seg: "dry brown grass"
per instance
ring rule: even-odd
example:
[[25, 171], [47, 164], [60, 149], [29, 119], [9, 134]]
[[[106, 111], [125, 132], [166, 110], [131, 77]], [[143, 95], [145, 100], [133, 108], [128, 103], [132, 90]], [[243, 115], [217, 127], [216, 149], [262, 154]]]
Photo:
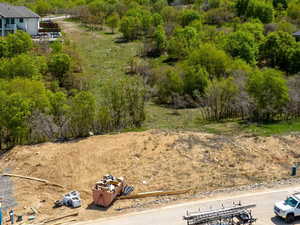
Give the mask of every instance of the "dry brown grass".
[[[13, 149], [0, 160], [1, 168], [12, 168], [14, 173], [46, 179], [66, 186], [68, 191], [74, 189], [81, 191], [85, 206], [81, 208], [81, 219], [90, 219], [105, 215], [118, 213], [115, 209], [121, 207], [127, 207], [133, 204], [137, 200], [126, 200], [118, 201], [104, 213], [99, 213], [99, 211], [86, 209], [92, 200], [90, 191], [92, 186], [102, 175], [110, 173], [116, 176], [125, 176], [129, 184], [134, 186], [136, 192], [159, 190], [172, 190], [188, 188], [193, 188], [194, 192], [201, 192], [216, 189], [222, 187], [229, 187], [257, 182], [284, 178], [289, 176], [290, 166], [300, 158], [300, 137], [293, 135], [277, 137], [248, 137], [244, 136], [232, 137], [211, 134], [191, 132], [168, 132], [156, 130], [144, 132], [97, 136], [66, 143], [48, 143], [32, 146], [20, 146]], [[44, 216], [51, 215], [66, 211], [68, 209], [50, 209], [54, 201], [60, 198], [65, 191], [38, 183], [14, 178], [16, 189], [15, 193], [19, 204], [18, 210], [24, 211], [24, 207], [34, 206], [40, 210]], [[149, 199], [144, 199], [140, 202], [149, 201]], [[40, 200], [47, 200], [42, 204]]]

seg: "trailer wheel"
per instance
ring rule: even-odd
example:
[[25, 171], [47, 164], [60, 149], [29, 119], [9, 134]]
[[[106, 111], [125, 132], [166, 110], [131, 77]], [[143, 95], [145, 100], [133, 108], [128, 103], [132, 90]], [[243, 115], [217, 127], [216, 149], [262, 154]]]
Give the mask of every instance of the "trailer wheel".
[[288, 214], [285, 221], [288, 223], [292, 223], [295, 219], [294, 214], [290, 213], [292, 214]]

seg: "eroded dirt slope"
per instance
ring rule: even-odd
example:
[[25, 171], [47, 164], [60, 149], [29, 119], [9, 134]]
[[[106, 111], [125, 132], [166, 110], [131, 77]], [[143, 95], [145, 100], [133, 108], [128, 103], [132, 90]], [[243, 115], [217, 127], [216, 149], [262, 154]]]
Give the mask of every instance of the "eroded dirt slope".
[[[26, 212], [31, 206], [36, 207], [43, 216], [55, 215], [65, 212], [69, 209], [52, 209], [53, 201], [58, 199], [67, 191], [75, 189], [80, 191], [84, 201], [84, 205], [81, 209], [81, 219], [91, 219], [111, 214], [118, 214], [117, 208], [129, 207], [138, 200], [126, 200], [118, 201], [105, 212], [88, 206], [92, 201], [90, 191], [93, 185], [102, 175], [110, 173], [116, 176], [124, 176], [129, 184], [135, 186], [135, 192], [192, 188], [194, 193], [212, 190], [223, 187], [229, 187], [277, 179], [288, 178], [292, 164], [300, 159], [300, 135], [294, 135], [270, 137], [241, 136], [233, 137], [202, 133], [184, 132], [170, 132], [154, 130], [144, 132], [97, 136], [65, 143], [48, 143], [31, 146], [18, 146], [5, 155], [0, 161], [1, 168], [11, 168], [13, 173], [42, 178], [67, 186], [67, 190], [61, 190], [56, 187], [50, 187], [36, 182], [14, 178], [16, 198], [19, 204], [17, 210]], [[137, 201], [142, 203], [150, 199], [144, 199]]]

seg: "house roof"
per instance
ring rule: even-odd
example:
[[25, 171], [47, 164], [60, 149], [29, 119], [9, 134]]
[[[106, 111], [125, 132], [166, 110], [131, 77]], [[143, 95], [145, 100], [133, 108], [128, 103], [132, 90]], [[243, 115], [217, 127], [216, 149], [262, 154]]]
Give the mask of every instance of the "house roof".
[[41, 17], [27, 8], [23, 6], [14, 6], [4, 3], [0, 3], [0, 17], [7, 18], [38, 18]]
[[300, 36], [300, 31], [296, 31], [298, 32], [293, 33], [294, 36]]

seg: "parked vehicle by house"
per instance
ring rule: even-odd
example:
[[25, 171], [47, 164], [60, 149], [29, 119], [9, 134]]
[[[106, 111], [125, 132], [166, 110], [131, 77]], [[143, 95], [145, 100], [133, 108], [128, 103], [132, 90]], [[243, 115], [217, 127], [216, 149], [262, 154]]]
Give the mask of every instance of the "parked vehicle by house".
[[0, 3], [0, 36], [5, 36], [10, 33], [14, 33], [18, 30], [21, 30], [26, 32], [31, 35], [37, 35], [39, 30], [39, 24], [40, 16], [27, 8], [23, 6], [15, 6], [5, 3]]
[[284, 219], [285, 219], [286, 222], [289, 223], [293, 222], [297, 216], [300, 216], [300, 192], [297, 192], [287, 197], [285, 201], [282, 201], [275, 203], [274, 210], [275, 214], [280, 217]]

